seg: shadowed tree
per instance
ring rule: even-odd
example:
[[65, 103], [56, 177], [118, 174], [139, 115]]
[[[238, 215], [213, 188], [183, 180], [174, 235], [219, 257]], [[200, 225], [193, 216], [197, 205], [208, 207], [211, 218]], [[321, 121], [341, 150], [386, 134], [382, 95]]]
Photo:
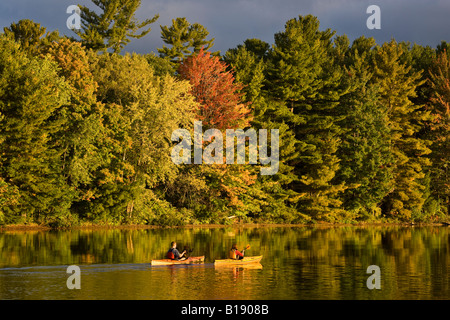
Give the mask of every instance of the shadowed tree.
[[386, 195], [392, 186], [392, 166], [393, 158], [389, 149], [390, 145], [390, 131], [386, 119], [385, 107], [380, 101], [379, 89], [377, 83], [371, 84], [369, 82], [373, 75], [370, 62], [373, 55], [371, 48], [375, 46], [375, 39], [360, 37], [354, 41], [351, 47], [348, 46], [347, 38], [338, 40], [341, 45], [335, 45], [336, 53], [342, 56], [340, 60], [345, 64], [347, 76], [345, 80], [350, 86], [349, 92], [341, 98], [341, 108], [346, 117], [339, 125], [345, 130], [341, 136], [342, 143], [338, 153], [340, 160], [340, 168], [337, 174], [338, 179], [345, 182], [350, 187], [342, 193], [343, 205], [354, 217], [369, 219], [373, 219], [381, 214], [380, 202]]
[[430, 82], [433, 90], [433, 94], [430, 105], [431, 111], [433, 117], [429, 124], [430, 130], [430, 136], [433, 143], [431, 148], [433, 152], [430, 155], [433, 165], [431, 171], [431, 177], [432, 181], [431, 185], [433, 194], [438, 201], [444, 205], [446, 213], [450, 213], [450, 59], [445, 49], [438, 55], [430, 72]]

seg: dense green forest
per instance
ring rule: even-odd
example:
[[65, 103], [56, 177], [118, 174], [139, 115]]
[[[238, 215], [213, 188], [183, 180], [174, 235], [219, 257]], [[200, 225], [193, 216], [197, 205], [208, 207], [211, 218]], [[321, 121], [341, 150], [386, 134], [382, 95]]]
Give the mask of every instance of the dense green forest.
[[[273, 44], [251, 38], [222, 54], [213, 51], [214, 41], [204, 26], [179, 18], [174, 19], [171, 26], [161, 26], [161, 37], [165, 44], [157, 53], [133, 54], [121, 52], [131, 39], [146, 36], [159, 16], [140, 22], [134, 17], [141, 0], [135, 0], [125, 6], [119, 1], [96, 0], [97, 11], [81, 6], [82, 27], [72, 37], [62, 36], [56, 31], [49, 32], [37, 22], [22, 20], [3, 29], [0, 40], [0, 225], [34, 223], [56, 227], [67, 227], [85, 223], [179, 225], [194, 223], [230, 223], [236, 219], [252, 222], [293, 223], [380, 221], [439, 221], [448, 219], [450, 207], [450, 44], [443, 41], [434, 48], [392, 40], [378, 45], [373, 38], [359, 37], [353, 41], [329, 29], [322, 31], [317, 18], [311, 15], [294, 18], [286, 22], [285, 29], [275, 34]], [[171, 160], [172, 132], [180, 127], [192, 130], [195, 119], [203, 121], [203, 129], [278, 129], [280, 138], [279, 171], [273, 175], [260, 175], [260, 165], [216, 164], [174, 164]]]

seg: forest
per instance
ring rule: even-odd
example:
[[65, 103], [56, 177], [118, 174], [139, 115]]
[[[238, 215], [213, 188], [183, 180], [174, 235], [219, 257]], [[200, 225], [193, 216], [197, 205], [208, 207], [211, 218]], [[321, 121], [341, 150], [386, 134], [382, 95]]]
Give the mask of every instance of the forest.
[[[141, 1], [92, 0], [96, 10], [80, 5], [82, 26], [69, 37], [50, 30], [31, 20], [21, 20], [5, 27], [0, 37], [0, 225], [35, 224], [58, 228], [87, 224], [112, 225], [126, 224], [173, 225], [245, 222], [266, 223], [440, 222], [450, 218], [450, 43], [442, 41], [436, 48], [392, 40], [381, 45], [363, 35], [352, 41], [330, 29], [321, 30], [318, 19], [311, 15], [294, 17], [285, 23], [285, 30], [275, 33], [272, 45], [254, 37], [223, 53], [213, 51], [214, 41], [205, 27], [182, 18], [173, 19], [171, 26], [159, 26], [164, 46], [146, 54], [124, 53], [123, 48], [134, 38], [142, 38], [150, 32], [159, 15], [143, 21], [134, 18]], [[202, 121], [204, 129], [279, 129], [279, 169], [275, 175], [260, 175], [261, 164], [176, 164], [171, 161], [171, 152], [175, 144], [171, 139], [172, 131], [181, 128], [194, 132], [194, 121]]]

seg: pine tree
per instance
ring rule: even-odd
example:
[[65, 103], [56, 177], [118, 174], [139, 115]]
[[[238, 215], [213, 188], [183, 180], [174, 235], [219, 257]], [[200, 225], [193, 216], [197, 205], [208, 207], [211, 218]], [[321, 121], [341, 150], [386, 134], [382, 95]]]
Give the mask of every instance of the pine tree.
[[110, 48], [114, 53], [118, 53], [131, 41], [130, 38], [141, 38], [151, 31], [150, 27], [138, 34], [138, 30], [144, 28], [153, 23], [159, 18], [158, 14], [153, 17], [142, 22], [137, 21], [135, 17], [135, 12], [140, 6], [142, 0], [91, 0], [102, 12], [99, 14], [85, 6], [80, 6], [82, 27], [80, 31], [74, 31], [81, 39], [83, 45], [96, 51], [106, 51]]
[[[14, 218], [8, 215], [8, 208], [12, 208], [16, 207], [19, 203], [20, 196], [19, 189], [17, 186], [7, 183], [4, 178], [0, 177], [0, 225], [5, 224], [17, 222]], [[0, 164], [2, 161], [0, 158]], [[1, 148], [1, 142], [0, 145]]]
[[298, 180], [293, 182], [290, 187], [304, 197], [299, 199], [298, 206], [299, 211], [316, 219], [334, 221], [344, 212], [340, 207], [342, 203], [337, 195], [345, 189], [344, 183], [336, 183], [334, 179], [339, 166], [339, 160], [336, 154], [340, 144], [340, 137], [341, 132], [337, 122], [343, 119], [337, 109], [340, 97], [346, 92], [338, 87], [342, 76], [342, 70], [334, 63], [334, 59], [331, 53], [333, 32], [329, 30], [319, 32], [319, 21], [311, 15], [290, 20], [286, 23], [285, 30], [275, 35], [275, 44], [269, 54], [269, 66], [267, 80], [267, 90], [273, 98], [284, 102], [287, 108], [284, 112], [287, 124], [294, 133], [297, 140], [296, 146], [299, 157], [289, 164], [295, 166], [295, 174]]
[[432, 194], [437, 201], [443, 205], [443, 213], [450, 214], [450, 60], [446, 50], [443, 50], [434, 62], [429, 74], [429, 81], [430, 85], [433, 90], [433, 95], [431, 96], [429, 105], [432, 115], [432, 119], [429, 123], [430, 134], [429, 135], [430, 139], [433, 143], [431, 147], [432, 151], [430, 157], [432, 162], [431, 177]]
[[[256, 115], [263, 110], [255, 110], [261, 108], [258, 101], [265, 98], [262, 97], [262, 90], [265, 80], [265, 65], [263, 60], [256, 54], [248, 49], [246, 43], [249, 43], [249, 40], [245, 40], [244, 45], [238, 45], [237, 48], [228, 50], [223, 57], [224, 62], [228, 64], [231, 68], [230, 70], [234, 75], [236, 82], [243, 84], [241, 91], [244, 94], [242, 98], [244, 100], [251, 103], [251, 107]], [[256, 42], [256, 39], [251, 39], [255, 42]]]
[[[247, 51], [252, 52], [257, 60], [261, 60], [265, 61], [267, 59], [268, 51], [269, 53], [270, 45], [266, 42], [259, 39], [253, 38], [252, 39], [248, 39], [244, 41], [244, 46]], [[239, 50], [240, 46], [238, 46]]]
[[298, 157], [296, 150], [296, 140], [288, 125], [284, 123], [289, 117], [290, 112], [284, 103], [270, 99], [264, 89], [266, 81], [266, 65], [264, 61], [267, 57], [268, 44], [258, 39], [249, 39], [236, 48], [228, 50], [224, 57], [225, 62], [229, 63], [237, 81], [245, 86], [241, 89], [243, 101], [249, 103], [252, 110], [252, 116], [251, 127], [257, 129], [278, 129], [280, 149], [279, 170], [275, 175], [264, 176], [260, 175], [247, 193], [253, 195], [253, 201], [258, 201], [257, 209], [248, 213], [248, 217], [261, 220], [285, 222], [303, 222], [309, 219], [305, 216], [299, 214], [294, 208], [299, 196], [296, 192], [286, 187], [296, 179], [293, 173], [294, 167], [287, 164]]
[[427, 141], [418, 137], [417, 134], [423, 125], [424, 121], [428, 118], [428, 114], [422, 110], [422, 106], [413, 104], [410, 99], [416, 96], [416, 89], [420, 82], [420, 73], [411, 71], [411, 66], [401, 62], [401, 56], [405, 50], [393, 40], [384, 44], [376, 50], [374, 64], [375, 75], [373, 79], [380, 87], [381, 102], [386, 109], [386, 117], [391, 135], [391, 151], [394, 158], [393, 171], [393, 180], [394, 184], [388, 196], [384, 199], [383, 206], [384, 211], [387, 215], [404, 220], [408, 220], [420, 215], [425, 199], [425, 188], [424, 181], [425, 175], [424, 168], [430, 164], [426, 156], [430, 151]]
[[[175, 69], [179, 66], [177, 65], [186, 58], [194, 54], [198, 54], [201, 49], [208, 51], [214, 44], [214, 38], [207, 40], [206, 39], [209, 33], [205, 27], [198, 23], [190, 24], [185, 17], [181, 18], [172, 19], [172, 24], [170, 27], [166, 26], [161, 26], [161, 37], [165, 44], [172, 46], [170, 47], [163, 45], [163, 48], [159, 48], [158, 51], [161, 57], [170, 59], [171, 62]], [[220, 53], [216, 52], [212, 55], [217, 55]]]
[[362, 37], [355, 40], [350, 48], [348, 42], [342, 39], [337, 54], [341, 55], [341, 63], [346, 65], [345, 79], [350, 88], [348, 93], [341, 97], [340, 107], [346, 118], [339, 124], [344, 130], [342, 137], [342, 143], [339, 149], [338, 154], [340, 161], [340, 167], [337, 175], [338, 179], [345, 182], [349, 188], [344, 191], [342, 195], [344, 208], [358, 218], [374, 219], [382, 213], [379, 205], [392, 186], [392, 165], [393, 159], [389, 149], [390, 145], [390, 132], [387, 122], [384, 105], [380, 103], [379, 89], [376, 83], [370, 83], [373, 74], [371, 66], [372, 53], [371, 48], [375, 46], [374, 38], [367, 39]]
[[411, 97], [411, 101], [418, 105], [424, 105], [428, 103], [432, 94], [432, 89], [428, 80], [429, 76], [429, 71], [433, 64], [433, 62], [436, 58], [436, 50], [435, 50], [429, 46], [424, 47], [416, 44], [414, 44], [411, 48], [407, 47], [403, 56], [411, 56], [407, 59], [402, 59], [403, 63], [404, 62], [408, 61], [411, 66], [411, 71], [420, 72], [421, 74], [420, 82], [421, 84], [417, 86], [416, 91], [416, 97]]
[[70, 205], [70, 194], [60, 173], [61, 163], [61, 152], [51, 137], [61, 130], [62, 122], [58, 119], [53, 118], [56, 112], [69, 101], [70, 93], [70, 88], [63, 78], [59, 77], [56, 63], [37, 57], [29, 57], [27, 53], [20, 49], [20, 45], [10, 40], [5, 36], [0, 36], [0, 111], [2, 118], [0, 127], [1, 155], [0, 175], [10, 188], [15, 188], [20, 197], [17, 204], [11, 203], [3, 209], [9, 221], [19, 222], [42, 221], [44, 217], [60, 215], [68, 212]]
[[149, 53], [151, 54], [146, 54], [145, 57], [147, 61], [154, 71], [155, 75], [161, 77], [167, 75], [165, 74], [173, 75], [174, 77], [175, 73], [174, 67], [173, 65], [169, 60], [156, 55], [154, 52]]
[[33, 55], [39, 54], [41, 50], [45, 47], [49, 45], [54, 41], [60, 38], [57, 31], [50, 32], [46, 32], [46, 28], [41, 26], [41, 25], [25, 18], [17, 23], [12, 23], [9, 27], [5, 27], [4, 30], [5, 35], [9, 37], [21, 45], [21, 48], [26, 51]]

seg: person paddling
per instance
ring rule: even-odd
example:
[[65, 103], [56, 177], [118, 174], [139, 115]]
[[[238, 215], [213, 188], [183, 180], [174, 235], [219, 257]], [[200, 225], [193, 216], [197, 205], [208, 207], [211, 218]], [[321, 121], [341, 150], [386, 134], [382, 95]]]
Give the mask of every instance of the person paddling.
[[172, 242], [171, 243], [171, 247], [168, 251], [167, 254], [167, 258], [173, 260], [184, 260], [187, 258], [185, 257], [183, 258], [186, 252], [186, 250], [185, 250], [180, 254], [178, 250], [176, 248], [177, 243], [174, 241]]
[[242, 253], [238, 250], [237, 245], [238, 244], [233, 244], [231, 249], [230, 252], [230, 259], [238, 260], [242, 260], [244, 258], [245, 248], [242, 252]]

